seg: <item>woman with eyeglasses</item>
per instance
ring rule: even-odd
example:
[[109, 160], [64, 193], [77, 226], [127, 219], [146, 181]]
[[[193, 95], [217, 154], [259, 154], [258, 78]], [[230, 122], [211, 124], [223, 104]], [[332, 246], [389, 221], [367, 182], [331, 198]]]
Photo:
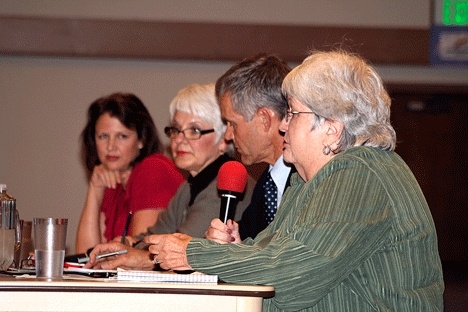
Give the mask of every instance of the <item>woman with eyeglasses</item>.
[[[180, 90], [170, 104], [170, 111], [171, 125], [164, 129], [165, 134], [170, 138], [170, 146], [174, 162], [178, 168], [188, 172], [188, 180], [182, 184], [164, 212], [160, 214], [157, 221], [147, 232], [135, 237], [127, 237], [127, 243], [135, 243], [146, 235], [178, 232], [197, 237], [205, 237], [205, 232], [213, 218], [218, 218], [221, 201], [217, 188], [217, 177], [219, 169], [224, 163], [234, 159], [230, 156], [233, 152], [232, 143], [224, 141], [224, 134], [226, 127], [221, 118], [220, 109], [215, 96], [214, 84], [192, 84]], [[237, 205], [235, 220], [239, 220], [250, 199], [254, 183], [253, 179], [249, 178], [244, 195]]]
[[[165, 128], [165, 133], [171, 139], [170, 146], [175, 165], [180, 169], [187, 171], [189, 175], [187, 181], [181, 185], [165, 211], [160, 214], [155, 224], [145, 233], [131, 237], [126, 237], [125, 243], [135, 247], [125, 246], [117, 242], [97, 245], [93, 252], [127, 249], [127, 254], [103, 261], [108, 268], [115, 268], [119, 267], [143, 270], [151, 270], [155, 268], [156, 263], [152, 261], [146, 244], [140, 243], [147, 235], [172, 233], [188, 235], [203, 238], [212, 219], [219, 217], [221, 199], [217, 189], [217, 178], [220, 167], [228, 161], [232, 160], [233, 147], [231, 142], [226, 142], [224, 138], [226, 127], [221, 118], [221, 113], [215, 94], [215, 85], [211, 83], [206, 85], [192, 84], [180, 90], [170, 104], [171, 125]], [[239, 220], [250, 201], [255, 182], [249, 176], [243, 196], [237, 204], [234, 220]], [[85, 267], [91, 267], [90, 263]]]
[[100, 243], [107, 242], [122, 236], [139, 234], [155, 223], [161, 211], [165, 210], [169, 202], [184, 179], [180, 172], [169, 158], [162, 154], [162, 145], [159, 139], [155, 125], [147, 109], [138, 97], [129, 93], [115, 93], [98, 99], [91, 104], [88, 110], [88, 121], [82, 133], [83, 154], [89, 177], [89, 185], [84, 207], [78, 228], [76, 247], [76, 253], [82, 253]]

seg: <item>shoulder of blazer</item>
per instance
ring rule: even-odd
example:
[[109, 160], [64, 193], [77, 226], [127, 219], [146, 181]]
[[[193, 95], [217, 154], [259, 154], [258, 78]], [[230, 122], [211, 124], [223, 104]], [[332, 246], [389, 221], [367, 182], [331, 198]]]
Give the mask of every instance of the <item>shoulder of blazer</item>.
[[257, 185], [263, 185], [266, 180], [268, 176], [269, 170], [268, 166], [262, 173], [258, 179], [257, 182], [256, 186]]

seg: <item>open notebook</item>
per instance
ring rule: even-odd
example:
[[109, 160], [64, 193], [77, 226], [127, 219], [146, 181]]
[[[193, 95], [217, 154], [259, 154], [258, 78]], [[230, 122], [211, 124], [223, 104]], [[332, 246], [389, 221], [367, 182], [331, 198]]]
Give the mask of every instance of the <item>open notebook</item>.
[[187, 274], [183, 274], [177, 273], [173, 271], [147, 271], [131, 270], [117, 269], [117, 280], [122, 281], [130, 281], [153, 282], [161, 282], [184, 283], [205, 283], [216, 284], [218, 281], [218, 275], [210, 275], [198, 272], [194, 272]]

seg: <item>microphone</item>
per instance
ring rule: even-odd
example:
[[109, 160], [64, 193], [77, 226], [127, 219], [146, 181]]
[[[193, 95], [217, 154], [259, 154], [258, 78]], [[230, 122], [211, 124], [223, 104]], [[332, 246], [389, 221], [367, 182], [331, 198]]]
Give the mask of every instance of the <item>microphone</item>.
[[243, 193], [247, 183], [248, 175], [247, 171], [243, 164], [237, 161], [228, 161], [221, 166], [218, 173], [217, 185], [219, 193], [221, 194], [220, 218], [225, 224], [228, 219], [234, 220], [236, 207], [239, 199], [238, 197]]

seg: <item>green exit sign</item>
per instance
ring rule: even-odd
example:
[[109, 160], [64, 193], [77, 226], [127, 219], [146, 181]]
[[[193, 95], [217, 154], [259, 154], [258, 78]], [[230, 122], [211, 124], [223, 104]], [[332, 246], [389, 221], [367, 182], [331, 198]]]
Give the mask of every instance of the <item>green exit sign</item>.
[[444, 0], [443, 5], [443, 12], [442, 19], [443, 25], [452, 26], [468, 26], [468, 0]]

